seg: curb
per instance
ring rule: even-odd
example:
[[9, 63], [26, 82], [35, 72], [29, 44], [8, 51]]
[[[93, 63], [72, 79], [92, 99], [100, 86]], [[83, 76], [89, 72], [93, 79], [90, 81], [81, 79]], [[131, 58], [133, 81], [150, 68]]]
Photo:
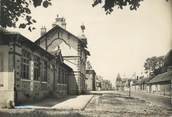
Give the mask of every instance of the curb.
[[85, 105], [84, 107], [79, 110], [84, 111], [87, 106], [91, 101], [94, 97], [94, 95], [92, 95], [92, 96], [89, 100]]

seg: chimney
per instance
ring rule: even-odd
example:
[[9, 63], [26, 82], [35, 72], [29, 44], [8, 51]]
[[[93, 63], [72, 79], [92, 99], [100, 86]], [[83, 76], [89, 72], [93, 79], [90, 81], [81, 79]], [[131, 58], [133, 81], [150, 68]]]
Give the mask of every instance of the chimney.
[[58, 14], [56, 20], [52, 25], [52, 27], [55, 27], [57, 25], [63, 28], [64, 29], [66, 29], [66, 22], [65, 18], [61, 17], [60, 18]]
[[41, 29], [41, 36], [43, 36], [46, 32], [46, 27], [44, 25]]

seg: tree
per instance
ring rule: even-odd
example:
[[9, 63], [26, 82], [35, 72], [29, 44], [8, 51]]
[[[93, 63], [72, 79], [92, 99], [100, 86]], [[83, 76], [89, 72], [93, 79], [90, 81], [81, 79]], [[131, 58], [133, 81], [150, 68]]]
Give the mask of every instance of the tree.
[[32, 25], [32, 24], [36, 23], [36, 20], [32, 18], [31, 13], [30, 7], [32, 6], [36, 8], [36, 7], [41, 6], [45, 7], [46, 9], [50, 4], [51, 6], [51, 0], [0, 0], [0, 26], [5, 27], [3, 28], [10, 27], [16, 27], [16, 25], [16, 24], [19, 20], [19, 18], [23, 18], [25, 20], [17, 26], [17, 27], [22, 28], [27, 28], [31, 31], [35, 29]]
[[[144, 0], [94, 0], [93, 4], [91, 5], [94, 7], [98, 5], [98, 4], [102, 4], [104, 9], [106, 13], [107, 14], [111, 14], [113, 12], [113, 8], [116, 7], [120, 9], [122, 9], [127, 6], [129, 6], [130, 10], [136, 10], [140, 7], [140, 3]], [[170, 0], [166, 0], [167, 2]]]
[[154, 76], [159, 74], [163, 72], [162, 70], [164, 63], [164, 56], [158, 56], [160, 57], [153, 56], [155, 57], [147, 58], [144, 64], [144, 66], [146, 73], [150, 76]]
[[98, 0], [94, 0], [94, 3], [91, 5], [94, 7], [99, 4], [103, 4], [103, 7], [106, 13], [107, 14], [111, 14], [109, 13], [113, 12], [113, 8], [116, 7], [120, 9], [123, 9], [123, 7], [129, 6], [130, 10], [137, 10], [138, 7], [139, 9], [140, 3], [140, 2], [144, 0]]

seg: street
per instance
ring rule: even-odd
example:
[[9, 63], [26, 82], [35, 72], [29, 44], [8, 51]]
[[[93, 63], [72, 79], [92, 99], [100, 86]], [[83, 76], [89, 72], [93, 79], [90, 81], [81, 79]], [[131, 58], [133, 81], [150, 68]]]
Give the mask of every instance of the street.
[[[80, 98], [81, 102], [77, 102], [78, 99], [79, 98], [73, 99], [74, 98], [61, 102], [60, 106], [64, 108], [61, 109], [56, 105], [59, 108], [54, 108], [54, 106], [53, 106], [49, 108], [45, 108], [25, 109], [20, 109], [4, 110], [0, 110], [0, 113], [1, 117], [9, 117], [13, 114], [13, 117], [23, 116], [27, 117], [34, 116], [43, 117], [41, 116], [48, 117], [54, 117], [58, 116], [63, 117], [110, 117], [170, 117], [172, 114], [169, 108], [168, 109], [163, 107], [164, 106], [158, 106], [154, 104], [156, 103], [150, 103], [150, 100], [155, 102], [160, 99], [164, 100], [162, 99], [164, 98], [153, 98], [155, 97], [151, 95], [152, 99], [147, 95], [137, 93], [137, 97], [135, 92], [135, 97], [128, 97], [128, 96], [127, 92], [122, 92], [108, 91], [106, 92], [100, 92], [94, 93], [93, 97], [92, 99], [90, 95], [88, 99], [87, 95], [80, 96]], [[79, 109], [79, 105], [76, 109], [76, 103], [82, 103], [85, 104], [83, 105], [81, 109]], [[70, 105], [66, 105], [66, 102], [70, 101]], [[139, 98], [138, 99], [138, 95], [143, 98]], [[161, 101], [165, 104], [166, 101]], [[147, 101], [143, 100], [145, 99], [149, 100]], [[68, 109], [70, 108], [68, 107], [72, 108], [74, 109]], [[86, 100], [87, 100], [88, 103], [86, 103]], [[85, 102], [83, 103], [83, 99]], [[75, 104], [71, 104], [74, 103], [75, 103]]]
[[[96, 96], [92, 101], [87, 107], [85, 110], [86, 113], [90, 113], [92, 115], [100, 116], [104, 117], [107, 116], [114, 117], [112, 116], [123, 117], [138, 117], [136, 116], [143, 117], [152, 117], [156, 116], [165, 117], [170, 116], [170, 114], [165, 108], [151, 104], [151, 103], [141, 99], [133, 97], [128, 97], [128, 94], [126, 93], [116, 92], [112, 93], [105, 93], [100, 96]], [[141, 95], [144, 96], [144, 94]], [[153, 98], [152, 100], [154, 100]]]
[[[163, 108], [170, 109], [168, 110], [172, 109], [172, 106], [170, 96], [162, 96], [154, 94], [142, 92], [137, 91], [136, 93], [136, 91], [132, 91], [131, 94], [131, 96], [140, 98], [152, 103], [163, 107]], [[126, 94], [129, 92], [120, 92]]]

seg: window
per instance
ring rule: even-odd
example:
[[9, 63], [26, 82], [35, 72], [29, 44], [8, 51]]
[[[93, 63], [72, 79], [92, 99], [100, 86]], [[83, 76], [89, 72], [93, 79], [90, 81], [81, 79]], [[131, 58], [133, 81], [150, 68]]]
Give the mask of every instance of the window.
[[21, 70], [21, 75], [22, 79], [29, 79], [29, 66], [30, 58], [30, 54], [27, 50], [23, 49], [22, 52], [22, 57]]
[[46, 81], [47, 83], [47, 70], [48, 64], [47, 66], [47, 61], [44, 61], [43, 73], [43, 77], [42, 81]]
[[36, 56], [34, 56], [34, 80], [39, 80], [40, 74], [40, 58]]

